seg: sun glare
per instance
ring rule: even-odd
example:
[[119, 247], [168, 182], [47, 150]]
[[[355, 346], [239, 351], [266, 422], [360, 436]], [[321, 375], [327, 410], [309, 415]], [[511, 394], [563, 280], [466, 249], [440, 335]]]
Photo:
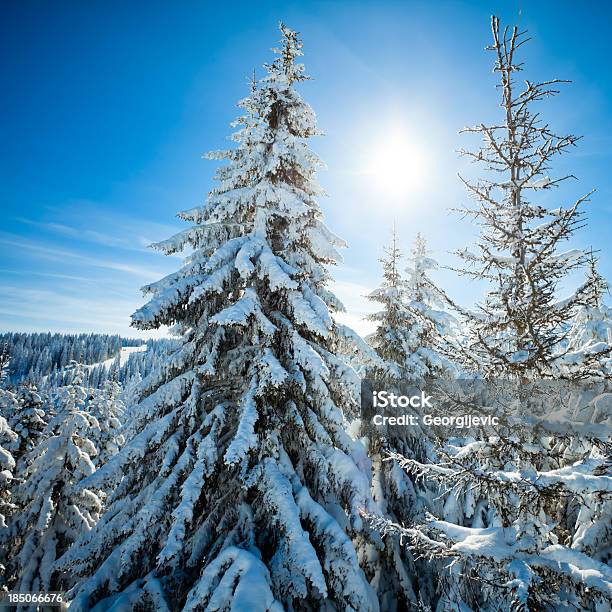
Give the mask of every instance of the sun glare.
[[421, 148], [407, 135], [403, 133], [397, 133], [376, 145], [373, 149], [367, 164], [367, 173], [374, 181], [377, 189], [387, 195], [397, 197], [406, 195], [422, 186], [425, 179], [425, 171], [424, 154]]

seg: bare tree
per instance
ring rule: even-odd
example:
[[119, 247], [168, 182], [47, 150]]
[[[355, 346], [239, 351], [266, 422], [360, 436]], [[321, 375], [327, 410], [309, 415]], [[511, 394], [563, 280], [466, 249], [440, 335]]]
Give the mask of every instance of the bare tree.
[[[568, 322], [580, 306], [589, 304], [593, 294], [592, 276], [565, 299], [559, 299], [559, 284], [573, 271], [584, 267], [588, 262], [588, 253], [575, 249], [562, 251], [560, 247], [584, 224], [582, 207], [593, 191], [587, 193], [569, 206], [549, 210], [534, 200], [541, 191], [553, 189], [574, 176], [548, 177], [553, 160], [576, 145], [579, 136], [556, 134], [535, 108], [538, 103], [557, 94], [559, 86], [567, 81], [556, 79], [536, 83], [526, 79], [520, 88], [517, 77], [524, 65], [517, 60], [517, 51], [530, 39], [516, 27], [500, 29], [499, 18], [492, 17], [493, 44], [486, 48], [495, 54], [494, 72], [498, 74], [503, 116], [499, 123], [465, 128], [462, 132], [481, 135], [483, 143], [476, 151], [462, 150], [462, 154], [485, 166], [486, 177], [474, 182], [460, 177], [478, 206], [459, 210], [482, 227], [476, 253], [465, 249], [456, 253], [465, 264], [456, 270], [459, 274], [488, 282], [491, 288], [475, 312], [462, 311], [469, 328], [467, 341], [462, 350], [462, 358], [471, 366], [490, 375], [529, 378], [555, 375], [556, 361], [563, 357]], [[600, 356], [593, 354], [588, 359], [597, 360]]]

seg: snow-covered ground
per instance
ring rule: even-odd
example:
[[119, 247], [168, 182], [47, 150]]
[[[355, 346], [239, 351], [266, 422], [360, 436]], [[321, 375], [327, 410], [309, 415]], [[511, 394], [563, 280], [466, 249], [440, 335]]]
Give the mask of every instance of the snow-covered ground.
[[131, 354], [138, 352], [143, 352], [147, 350], [147, 346], [148, 345], [144, 344], [139, 346], [134, 346], [122, 347], [120, 353], [120, 365], [123, 366], [128, 360]]
[[[134, 346], [122, 347], [120, 351], [120, 366], [123, 367], [128, 360], [131, 354], [138, 352], [142, 352], [147, 350], [147, 346], [148, 345], [144, 344], [139, 346]], [[106, 368], [110, 368], [116, 359], [116, 355], [112, 357], [99, 363], [83, 366], [90, 369], [102, 365]]]

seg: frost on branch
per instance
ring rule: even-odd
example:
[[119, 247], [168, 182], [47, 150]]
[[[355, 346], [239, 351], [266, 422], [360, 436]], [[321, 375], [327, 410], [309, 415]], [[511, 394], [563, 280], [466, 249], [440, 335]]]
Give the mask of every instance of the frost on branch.
[[[426, 559], [445, 562], [452, 577], [452, 568], [458, 565], [462, 574], [479, 586], [458, 590], [456, 584], [447, 579], [445, 597], [456, 603], [459, 596], [471, 607], [483, 608], [487, 600], [494, 600], [507, 609], [563, 609], [568, 606], [587, 610], [597, 603], [604, 605], [612, 599], [612, 572], [609, 565], [580, 550], [576, 538], [585, 532], [583, 518], [580, 514], [569, 524], [562, 513], [566, 505], [578, 504], [595, 512], [609, 506], [612, 495], [612, 477], [607, 459], [595, 452], [589, 458], [560, 468], [543, 471], [534, 468], [515, 471], [493, 468], [498, 458], [518, 457], [518, 447], [500, 440], [490, 445], [484, 444], [452, 453], [442, 452], [440, 463], [428, 465], [394, 454], [388, 459], [396, 461], [415, 478], [430, 478], [444, 486], [458, 499], [469, 490], [474, 499], [486, 500], [482, 519], [476, 515], [471, 525], [459, 525], [426, 515], [425, 520], [406, 528], [381, 517], [369, 516], [374, 526], [384, 534], [390, 533], [404, 538], [413, 554]], [[521, 451], [526, 453], [529, 445], [525, 444]]]

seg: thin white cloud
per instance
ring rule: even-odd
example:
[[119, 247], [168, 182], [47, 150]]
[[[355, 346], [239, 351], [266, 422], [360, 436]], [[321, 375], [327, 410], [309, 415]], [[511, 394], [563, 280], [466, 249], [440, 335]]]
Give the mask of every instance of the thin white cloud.
[[[16, 217], [19, 222], [44, 229], [60, 235], [69, 237], [79, 240], [97, 244], [111, 248], [116, 248], [144, 253], [162, 254], [150, 248], [152, 244], [178, 232], [178, 228], [157, 224], [146, 224], [152, 227], [144, 228], [159, 234], [160, 238], [156, 240], [148, 238], [140, 234], [143, 229], [143, 224], [130, 220], [119, 226], [128, 236], [123, 237], [85, 228], [54, 222], [40, 222], [22, 217]], [[181, 259], [183, 255], [176, 253], [170, 256]]]
[[41, 329], [61, 332], [88, 331], [95, 331], [103, 333], [119, 333], [125, 336], [151, 337], [168, 335], [166, 330], [141, 332], [130, 327], [130, 316], [141, 304], [135, 294], [132, 300], [125, 297], [108, 299], [100, 295], [93, 295], [89, 297], [81, 297], [52, 289], [37, 289], [6, 285], [0, 285], [0, 291], [3, 297], [0, 307], [0, 327], [9, 330], [19, 329], [23, 331], [32, 331]]
[[86, 256], [76, 252], [37, 243], [29, 240], [25, 240], [15, 235], [5, 233], [0, 235], [0, 243], [5, 245], [27, 250], [38, 255], [43, 258], [57, 260], [66, 262], [71, 261], [99, 268], [108, 269], [122, 272], [143, 278], [149, 280], [160, 278], [166, 274], [162, 271], [135, 264], [128, 263], [95, 257]]
[[[94, 281], [94, 279], [81, 276], [65, 274], [43, 272], [28, 270], [27, 276], [36, 276], [40, 277], [75, 281], [82, 282], [87, 282], [89, 283]], [[24, 275], [23, 270], [0, 269], [0, 273], [22, 276]]]
[[[123, 249], [127, 250], [144, 251], [150, 243], [144, 243], [143, 239], [123, 238], [98, 231], [54, 222], [40, 222], [18, 216], [17, 220], [23, 223], [50, 231], [61, 235], [70, 237], [75, 239], [98, 244], [104, 246]], [[138, 246], [134, 246], [135, 242]]]

